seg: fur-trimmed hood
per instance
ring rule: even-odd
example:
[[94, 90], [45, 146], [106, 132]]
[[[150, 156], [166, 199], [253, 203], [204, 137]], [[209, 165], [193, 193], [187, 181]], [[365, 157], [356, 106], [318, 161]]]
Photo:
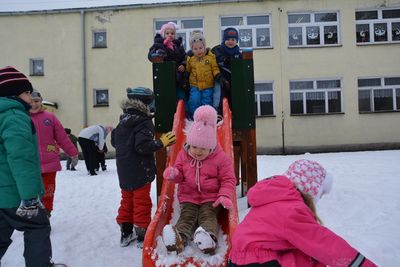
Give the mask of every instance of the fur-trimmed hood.
[[120, 117], [120, 122], [121, 126], [125, 126], [130, 127], [133, 125], [139, 124], [145, 120], [152, 119], [153, 115], [150, 111], [149, 107], [142, 102], [142, 101], [135, 99], [125, 99], [121, 102], [120, 106], [123, 111], [123, 113]]

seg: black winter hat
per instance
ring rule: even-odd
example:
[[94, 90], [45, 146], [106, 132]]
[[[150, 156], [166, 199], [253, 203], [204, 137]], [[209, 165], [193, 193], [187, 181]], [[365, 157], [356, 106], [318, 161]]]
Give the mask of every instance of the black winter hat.
[[149, 105], [153, 102], [154, 98], [154, 94], [152, 90], [148, 88], [142, 87], [137, 87], [133, 88], [127, 88], [127, 97], [130, 99], [136, 99], [142, 101], [144, 104]]
[[229, 27], [230, 28], [226, 28], [223, 33], [223, 40], [224, 42], [229, 39], [231, 38], [236, 39], [237, 42], [239, 37], [238, 32], [235, 28]]
[[33, 89], [32, 85], [26, 76], [13, 67], [8, 66], [0, 69], [0, 97], [9, 96], [17, 96], [26, 91], [30, 91], [32, 93]]

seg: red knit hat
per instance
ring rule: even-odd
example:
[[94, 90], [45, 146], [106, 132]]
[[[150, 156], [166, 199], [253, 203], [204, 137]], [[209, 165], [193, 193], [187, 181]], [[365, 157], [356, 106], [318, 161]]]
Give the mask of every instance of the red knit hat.
[[332, 185], [332, 177], [328, 175], [324, 167], [317, 162], [310, 160], [305, 159], [301, 159], [294, 162], [290, 165], [288, 169], [284, 174], [287, 177], [294, 183], [298, 190], [312, 197], [315, 203], [319, 200], [322, 194], [327, 194], [330, 192]]
[[197, 108], [194, 114], [194, 121], [189, 130], [187, 136], [187, 144], [201, 148], [211, 149], [215, 149], [217, 142], [216, 131], [217, 119], [217, 115], [216, 110], [212, 107], [208, 105], [204, 105]]
[[13, 67], [8, 66], [0, 69], [0, 97], [7, 96], [17, 96], [26, 91], [32, 92], [33, 90], [32, 86], [27, 77], [22, 73]]

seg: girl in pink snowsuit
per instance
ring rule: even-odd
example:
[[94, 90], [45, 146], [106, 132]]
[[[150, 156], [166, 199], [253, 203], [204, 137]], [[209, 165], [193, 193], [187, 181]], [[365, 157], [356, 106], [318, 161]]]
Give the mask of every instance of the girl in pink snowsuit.
[[291, 164], [285, 174], [271, 177], [260, 181], [248, 191], [248, 202], [251, 207], [250, 211], [236, 229], [232, 239], [232, 249], [230, 253], [229, 267], [245, 266], [284, 267], [320, 267], [324, 266], [337, 267], [359, 267], [377, 266], [366, 258], [344, 240], [333, 232], [320, 224], [320, 221], [316, 214], [315, 205], [322, 195], [329, 193], [333, 180], [319, 163], [309, 160], [298, 160]]
[[181, 211], [179, 219], [175, 226], [166, 225], [163, 231], [163, 240], [168, 251], [175, 251], [179, 253], [183, 250], [186, 243], [193, 237], [194, 241], [202, 252], [209, 254], [214, 254], [217, 244], [217, 234], [219, 229], [217, 219], [218, 213], [222, 208], [231, 209], [233, 206], [231, 198], [235, 193], [236, 180], [234, 175], [233, 164], [229, 158], [217, 143], [216, 132], [217, 114], [214, 108], [208, 105], [205, 105], [198, 108], [194, 114], [194, 121], [189, 130], [187, 135], [186, 146], [180, 152], [173, 167], [168, 167], [164, 172], [164, 178], [178, 183], [178, 199], [181, 206]]

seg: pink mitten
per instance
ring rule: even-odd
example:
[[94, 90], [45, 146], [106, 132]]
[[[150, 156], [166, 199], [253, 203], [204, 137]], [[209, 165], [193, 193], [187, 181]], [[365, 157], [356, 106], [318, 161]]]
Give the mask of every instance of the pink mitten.
[[164, 179], [170, 180], [174, 180], [174, 179], [179, 173], [178, 169], [174, 167], [170, 166], [165, 169], [163, 173]]
[[221, 196], [213, 203], [213, 207], [215, 207], [215, 209], [218, 205], [222, 205], [225, 209], [231, 210], [233, 207], [232, 201], [227, 197], [223, 196]]

